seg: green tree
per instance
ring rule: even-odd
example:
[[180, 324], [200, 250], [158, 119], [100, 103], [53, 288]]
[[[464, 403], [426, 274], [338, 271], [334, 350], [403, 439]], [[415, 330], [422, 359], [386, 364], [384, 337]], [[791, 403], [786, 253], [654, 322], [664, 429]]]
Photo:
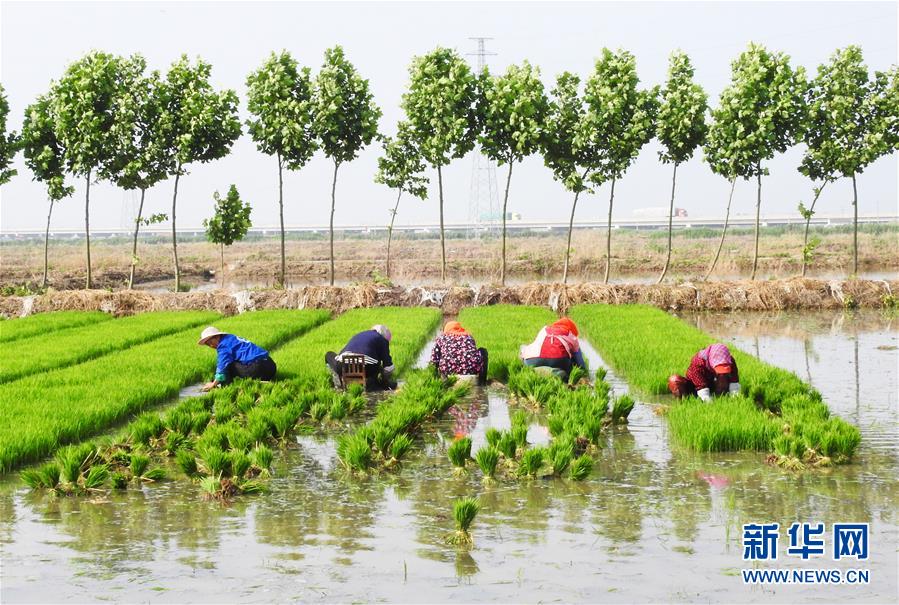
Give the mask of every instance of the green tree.
[[53, 87], [49, 98], [52, 106], [51, 113], [55, 122], [53, 129], [65, 151], [66, 171], [77, 178], [84, 177], [86, 186], [85, 203], [86, 258], [87, 262], [86, 288], [92, 288], [89, 216], [90, 187], [92, 176], [96, 177], [108, 161], [115, 146], [112, 132], [115, 119], [115, 101], [122, 86], [128, 60], [98, 51], [93, 51], [68, 67], [62, 77]]
[[429, 54], [413, 58], [409, 71], [410, 75], [409, 89], [402, 97], [402, 106], [406, 113], [414, 143], [427, 163], [437, 170], [439, 199], [441, 255], [441, 279], [446, 282], [446, 257], [444, 223], [444, 200], [442, 180], [442, 167], [449, 164], [452, 159], [460, 158], [473, 149], [478, 132], [478, 122], [475, 104], [477, 93], [475, 77], [468, 65], [454, 50], [438, 47]]
[[513, 165], [540, 150], [542, 126], [546, 118], [548, 104], [539, 70], [525, 61], [521, 66], [510, 65], [503, 75], [493, 77], [485, 70], [479, 79], [478, 115], [482, 125], [481, 133], [478, 139], [485, 154], [501, 165], [508, 164], [508, 170], [503, 201], [501, 282], [504, 286], [506, 277], [506, 216]]
[[44, 250], [44, 265], [42, 287], [46, 287], [48, 282], [48, 255], [49, 233], [53, 208], [55, 203], [73, 194], [74, 187], [65, 185], [66, 164], [65, 150], [55, 131], [56, 122], [52, 114], [52, 104], [48, 95], [40, 95], [26, 110], [22, 130], [22, 142], [26, 166], [32, 171], [34, 180], [46, 185], [49, 203]]
[[215, 209], [213, 217], [209, 219], [204, 219], [203, 224], [206, 229], [207, 240], [220, 246], [222, 284], [224, 288], [225, 267], [224, 260], [224, 248], [244, 238], [252, 225], [250, 218], [251, 212], [251, 205], [242, 201], [235, 185], [231, 184], [226, 197], [221, 197], [218, 191], [214, 192]]
[[163, 114], [165, 94], [160, 74], [156, 71], [144, 76], [145, 62], [142, 56], [134, 55], [126, 67], [125, 78], [114, 100], [115, 119], [111, 131], [114, 146], [100, 175], [127, 191], [140, 190], [140, 201], [137, 215], [135, 219], [128, 284], [129, 289], [133, 288], [136, 267], [139, 261], [137, 253], [139, 230], [141, 226], [168, 220], [166, 214], [156, 214], [148, 218], [142, 217], [147, 189], [166, 179], [171, 167], [172, 159], [166, 148], [161, 119]]
[[318, 146], [312, 128], [312, 85], [309, 68], [298, 68], [298, 64], [286, 50], [276, 55], [273, 51], [269, 58], [260, 68], [249, 75], [246, 80], [249, 111], [254, 117], [246, 122], [249, 132], [259, 151], [276, 157], [278, 166], [278, 196], [281, 238], [281, 264], [278, 284], [284, 287], [286, 267], [283, 186], [283, 170], [299, 170], [311, 159]]
[[169, 68], [162, 89], [163, 108], [160, 121], [165, 149], [168, 155], [169, 175], [175, 176], [171, 215], [173, 254], [175, 277], [175, 291], [181, 291], [180, 274], [177, 249], [176, 210], [179, 179], [187, 173], [187, 166], [194, 163], [206, 163], [226, 156], [242, 131], [237, 112], [237, 94], [232, 90], [215, 91], [210, 81], [211, 65], [199, 58], [193, 66], [185, 54]]
[[[870, 80], [860, 47], [849, 46], [833, 53], [828, 62], [820, 66], [806, 93], [806, 121], [804, 137], [807, 149], [798, 170], [814, 182], [821, 181], [822, 185], [814, 187], [814, 198], [808, 209], [800, 202], [799, 211], [806, 219], [803, 249], [803, 263], [802, 274], [805, 275], [816, 242], [808, 243], [809, 223], [814, 212], [814, 207], [825, 185], [841, 177], [851, 178], [853, 187], [854, 226], [853, 231], [853, 276], [858, 273], [858, 253], [857, 230], [858, 212], [857, 177], [871, 162], [895, 150], [895, 139], [891, 140], [889, 76], [879, 72]], [[894, 122], [899, 102], [894, 93], [892, 114]]]
[[584, 100], [579, 94], [580, 81], [579, 77], [569, 72], [564, 72], [557, 77], [556, 85], [552, 90], [542, 134], [542, 152], [546, 166], [552, 170], [554, 179], [561, 182], [567, 190], [575, 194], [570, 215], [563, 272], [563, 283], [567, 283], [571, 248], [571, 240], [576, 207], [581, 193], [593, 191], [587, 178], [591, 171], [597, 169], [601, 161], [602, 151], [594, 145], [594, 139], [583, 139], [579, 138], [585, 113]]
[[658, 87], [647, 90], [638, 90], [639, 79], [637, 75], [635, 57], [627, 51], [620, 50], [616, 53], [604, 48], [601, 56], [596, 62], [594, 72], [586, 82], [584, 95], [586, 110], [575, 143], [601, 150], [601, 161], [597, 169], [589, 171], [588, 178], [593, 184], [598, 185], [611, 181], [606, 248], [606, 262], [604, 283], [608, 283], [611, 261], [611, 224], [615, 185], [638, 155], [640, 150], [653, 136], [654, 121], [658, 108]]
[[757, 177], [757, 194], [755, 232], [755, 244], [751, 279], [755, 278], [758, 260], [762, 176], [769, 173], [763, 164], [792, 145], [802, 133], [804, 106], [805, 76], [803, 67], [791, 68], [788, 55], [769, 51], [761, 45], [752, 43], [732, 64], [732, 81], [721, 94], [718, 107], [712, 113], [713, 120], [723, 126], [715, 133], [721, 137], [713, 147], [721, 153], [725, 161], [735, 163], [737, 175], [744, 178]]
[[331, 195], [330, 230], [330, 284], [334, 286], [335, 274], [334, 245], [334, 218], [336, 203], [336, 186], [338, 169], [342, 163], [354, 160], [362, 149], [371, 143], [377, 135], [377, 129], [381, 111], [377, 106], [369, 89], [369, 81], [360, 76], [353, 65], [346, 59], [342, 47], [336, 46], [326, 50], [324, 63], [316, 78], [313, 94], [313, 115], [312, 128], [325, 155], [333, 161], [334, 167]]
[[658, 153], [662, 162], [673, 164], [671, 196], [669, 209], [668, 246], [665, 264], [657, 283], [662, 283], [669, 268], [672, 251], [672, 235], [677, 168], [682, 163], [690, 159], [698, 146], [703, 143], [708, 129], [705, 119], [708, 108], [707, 95], [700, 85], [693, 81], [694, 70], [688, 56], [683, 51], [675, 51], [669, 58], [668, 80], [661, 92], [661, 99], [656, 122], [656, 136], [664, 149]]
[[405, 192], [420, 199], [426, 199], [428, 178], [422, 175], [425, 168], [422, 158], [412, 142], [408, 124], [400, 121], [396, 138], [386, 137], [382, 138], [383, 154], [378, 159], [378, 170], [374, 178], [375, 182], [397, 190], [397, 196], [394, 208], [390, 210], [391, 218], [388, 230], [385, 273], [386, 277], [390, 279], [390, 268], [392, 234], [401, 196]]
[[9, 112], [9, 104], [2, 84], [0, 84], [0, 184], [5, 184], [18, 172], [10, 167], [12, 160], [21, 147], [20, 137], [13, 131], [7, 131], [7, 120]]

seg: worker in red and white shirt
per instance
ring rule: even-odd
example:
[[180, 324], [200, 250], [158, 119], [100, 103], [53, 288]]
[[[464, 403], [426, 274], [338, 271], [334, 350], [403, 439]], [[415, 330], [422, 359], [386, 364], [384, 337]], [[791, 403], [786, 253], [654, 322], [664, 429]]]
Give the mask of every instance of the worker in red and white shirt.
[[705, 401], [710, 401], [713, 393], [719, 395], [726, 393], [736, 396], [740, 391], [739, 375], [736, 362], [726, 345], [717, 343], [709, 346], [696, 353], [692, 359], [685, 377], [676, 374], [671, 376], [668, 381], [669, 390], [677, 397], [681, 397], [694, 395]]
[[564, 317], [554, 323], [541, 329], [533, 343], [521, 347], [520, 357], [526, 365], [534, 367], [547, 367], [558, 371], [563, 379], [567, 378], [574, 365], [586, 370], [586, 365], [580, 350], [577, 327], [571, 319]]

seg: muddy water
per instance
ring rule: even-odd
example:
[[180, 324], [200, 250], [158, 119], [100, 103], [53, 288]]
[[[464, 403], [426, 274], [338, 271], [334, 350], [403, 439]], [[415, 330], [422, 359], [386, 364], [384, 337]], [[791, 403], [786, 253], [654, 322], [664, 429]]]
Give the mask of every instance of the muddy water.
[[[482, 487], [478, 472], [455, 478], [445, 455], [445, 442], [458, 433], [471, 433], [477, 450], [488, 426], [509, 427], [509, 413], [503, 388], [478, 389], [441, 421], [426, 427], [414, 453], [398, 472], [358, 481], [342, 475], [330, 438], [305, 437], [277, 458], [270, 492], [224, 506], [200, 501], [197, 487], [180, 480], [96, 499], [50, 498], [29, 494], [9, 478], [0, 485], [0, 543], [2, 547], [2, 601], [270, 602], [275, 601], [535, 602], [540, 601], [634, 602], [657, 601], [893, 602], [897, 593], [899, 478], [896, 430], [897, 326], [874, 315], [838, 316], [806, 314], [800, 316], [704, 315], [697, 319], [705, 330], [727, 337], [766, 360], [786, 367], [813, 381], [837, 413], [859, 424], [865, 437], [855, 463], [827, 471], [793, 475], [764, 465], [759, 455], [695, 455], [670, 447], [663, 418], [653, 413], [654, 402], [639, 403], [628, 426], [606, 433], [593, 475], [584, 483], [539, 480]], [[783, 528], [777, 568], [868, 568], [871, 584], [854, 586], [749, 588], [741, 583], [741, 523], [775, 521], [787, 526], [793, 522], [871, 522], [870, 560], [862, 564], [821, 560], [805, 562], [787, 555]], [[484, 507], [473, 526], [474, 548], [465, 552], [444, 545], [444, 536], [454, 528], [449, 514], [454, 497], [477, 494]], [[546, 436], [537, 416], [528, 437], [535, 442]], [[610, 374], [616, 391], [628, 386]], [[587, 351], [594, 367], [602, 361]]]

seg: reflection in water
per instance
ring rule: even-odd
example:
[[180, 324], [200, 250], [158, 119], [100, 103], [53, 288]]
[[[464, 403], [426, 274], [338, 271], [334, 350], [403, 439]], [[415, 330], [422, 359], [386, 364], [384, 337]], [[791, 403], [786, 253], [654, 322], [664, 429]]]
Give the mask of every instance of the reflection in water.
[[[890, 601], [896, 593], [899, 450], [896, 443], [897, 333], [887, 319], [860, 313], [851, 316], [805, 313], [760, 317], [749, 314], [696, 317], [706, 331], [759, 354], [761, 358], [809, 378], [835, 412], [858, 422], [864, 438], [857, 459], [849, 465], [797, 475], [764, 465], [760, 454], [699, 454], [670, 448], [664, 420], [652, 412], [655, 402], [639, 401], [627, 425], [605, 433], [591, 477], [583, 483], [558, 480], [507, 481], [485, 488], [474, 465], [467, 476], [455, 477], [437, 435], [455, 433], [459, 420], [451, 416], [425, 426], [412, 454], [397, 471], [360, 479], [348, 478], [335, 458], [333, 439], [305, 436], [277, 455], [269, 492], [224, 506], [201, 501], [196, 485], [179, 480], [94, 499], [56, 498], [25, 492], [12, 477], [0, 484], [0, 542], [3, 554], [2, 602], [113, 599], [117, 601], [194, 600], [257, 602], [284, 601], [605, 601], [757, 601], [762, 593], [745, 589], [731, 570], [740, 568], [741, 525], [750, 522], [871, 522], [871, 585], [765, 589], [766, 601]], [[488, 427], [509, 428], [509, 415], [503, 388], [477, 389], [458, 407], [477, 451]], [[473, 526], [474, 546], [469, 552], [445, 545], [444, 536], [455, 528], [450, 509], [455, 498], [477, 494], [483, 507]], [[618, 393], [627, 388], [613, 373], [609, 378]], [[538, 435], [543, 420], [537, 414], [530, 435]], [[815, 568], [787, 558], [786, 566]], [[601, 361], [587, 352], [593, 368]]]

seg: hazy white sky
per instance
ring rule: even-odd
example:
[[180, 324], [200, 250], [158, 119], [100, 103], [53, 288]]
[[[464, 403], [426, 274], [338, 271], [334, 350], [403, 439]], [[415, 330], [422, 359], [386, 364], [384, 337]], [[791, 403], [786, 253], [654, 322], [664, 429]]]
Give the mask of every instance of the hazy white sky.
[[[288, 49], [300, 63], [318, 70], [325, 48], [340, 43], [361, 74], [368, 79], [384, 114], [379, 125], [383, 133], [394, 134], [411, 57], [441, 45], [468, 52], [475, 48], [470, 36], [492, 36], [489, 48], [498, 54], [488, 61], [494, 73], [526, 58], [541, 67], [547, 90], [563, 69], [586, 76], [603, 46], [628, 49], [636, 55], [641, 80], [646, 86], [664, 82], [668, 53], [679, 47], [690, 55], [713, 104], [730, 77], [730, 61], [752, 40], [786, 52], [812, 72], [836, 47], [859, 44], [871, 69], [885, 69], [897, 62], [897, 2], [490, 2], [4, 2], [0, 3], [0, 75], [11, 104], [10, 126], [19, 129], [24, 108], [75, 60], [91, 49], [146, 56], [150, 67], [163, 70], [183, 52], [212, 62], [215, 85], [235, 89], [241, 98], [241, 115], [245, 120], [244, 79], [273, 50]], [[211, 213], [213, 191], [235, 183], [252, 206], [256, 226], [277, 225], [277, 180], [275, 159], [259, 153], [247, 135], [243, 135], [227, 158], [208, 165], [195, 165], [179, 185], [178, 226], [197, 226]], [[396, 194], [372, 181], [379, 149], [374, 145], [339, 171], [336, 223], [384, 225]], [[514, 171], [509, 207], [526, 219], [565, 220], [572, 197], [556, 182], [538, 157], [531, 157]], [[304, 169], [285, 178], [285, 220], [290, 225], [327, 225], [332, 164], [320, 154]], [[658, 162], [656, 143], [650, 143], [616, 188], [615, 217], [629, 217], [636, 208], [667, 206], [671, 168]], [[20, 174], [2, 189], [0, 230], [42, 229], [48, 207], [43, 187], [32, 180], [19, 155], [16, 164]], [[722, 215], [728, 184], [708, 171], [699, 154], [678, 173], [677, 205], [695, 216]], [[810, 183], [795, 170], [802, 152], [797, 148], [772, 161], [763, 186], [763, 214], [796, 214], [797, 201], [810, 198]], [[860, 213], [897, 213], [897, 156], [874, 163], [859, 179]], [[136, 196], [104, 183], [91, 186], [92, 229], [125, 227]], [[465, 221], [468, 216], [472, 156], [454, 161], [444, 173], [447, 221]], [[437, 221], [436, 174], [432, 174], [431, 199], [424, 201], [406, 199], [400, 209], [399, 224]], [[74, 197], [61, 202], [54, 214], [54, 227], [82, 228], [84, 183], [80, 181]], [[821, 214], [851, 214], [851, 183], [836, 183], [819, 201]], [[579, 204], [578, 219], [600, 219], [607, 214], [607, 186]], [[172, 179], [148, 191], [146, 213], [170, 212]], [[754, 212], [754, 184], [740, 182], [734, 202], [737, 215]], [[505, 182], [502, 167], [497, 180]]]

